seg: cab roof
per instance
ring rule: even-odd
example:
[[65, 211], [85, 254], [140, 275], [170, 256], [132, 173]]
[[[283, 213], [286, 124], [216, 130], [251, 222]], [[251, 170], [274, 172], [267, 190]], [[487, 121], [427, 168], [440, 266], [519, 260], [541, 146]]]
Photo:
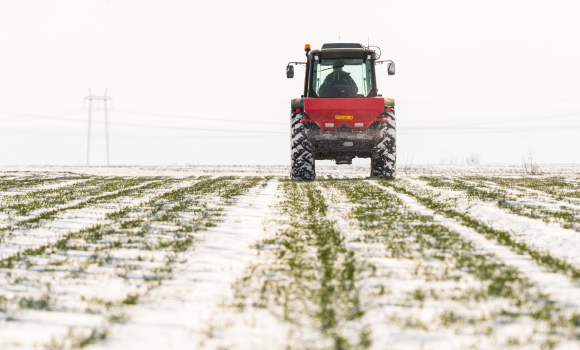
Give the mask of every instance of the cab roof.
[[327, 44], [323, 44], [321, 50], [332, 49], [363, 49], [363, 45], [356, 43], [325, 43]]
[[376, 55], [374, 51], [366, 48], [362, 45], [358, 43], [325, 43], [320, 50], [312, 50], [309, 54], [309, 58], [311, 58], [315, 55], [319, 55], [323, 58], [362, 58], [366, 54], [371, 54], [373, 59], [375, 59]]

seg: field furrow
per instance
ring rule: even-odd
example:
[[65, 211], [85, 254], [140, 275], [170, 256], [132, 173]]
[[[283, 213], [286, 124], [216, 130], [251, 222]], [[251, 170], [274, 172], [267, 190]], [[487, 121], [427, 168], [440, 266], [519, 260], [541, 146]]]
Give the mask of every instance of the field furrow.
[[398, 193], [390, 187], [385, 187], [375, 182], [370, 182], [390, 193], [397, 196], [412, 210], [421, 214], [432, 215], [435, 221], [460, 234], [484, 250], [495, 253], [505, 263], [518, 269], [523, 272], [526, 276], [540, 287], [542, 291], [548, 294], [555, 300], [563, 304], [571, 305], [576, 308], [580, 308], [580, 285], [560, 274], [547, 272], [546, 270], [532, 260], [529, 255], [522, 254], [521, 252], [515, 252], [508, 246], [501, 245], [494, 241], [486, 238], [486, 237], [470, 227], [461, 225], [455, 218], [449, 218], [439, 214], [423, 205], [415, 198], [405, 194]]
[[136, 186], [134, 180], [130, 181], [121, 189], [103, 194], [90, 196], [66, 205], [59, 206], [53, 209], [49, 209], [40, 214], [29, 219], [7, 224], [1, 232], [0, 245], [0, 258], [3, 259], [28, 249], [33, 249], [37, 247], [59, 239], [62, 235], [72, 231], [79, 230], [95, 224], [104, 219], [107, 214], [119, 210], [119, 207], [123, 207], [136, 205], [161, 191], [169, 190], [174, 182], [170, 179], [161, 180], [149, 179], [142, 179]]
[[431, 213], [415, 209], [397, 193], [379, 188], [369, 183], [339, 184], [357, 206], [353, 213], [363, 234], [358, 240], [362, 254], [376, 242], [381, 242], [384, 247], [382, 252], [371, 248], [375, 253], [371, 261], [377, 268], [374, 289], [378, 289], [372, 310], [375, 339], [382, 346], [389, 343], [391, 348], [438, 348], [445, 349], [521, 347], [532, 348], [574, 338], [576, 308], [570, 308], [569, 301], [578, 295], [578, 291], [564, 278], [557, 275], [551, 278], [569, 287], [567, 295], [559, 295], [564, 302], [557, 304], [519, 269], [538, 270], [533, 263], [525, 262], [506, 264], [506, 250], [499, 252], [478, 234], [460, 225], [445, 225]]
[[[7, 324], [0, 328], [1, 338], [6, 345], [31, 347], [35, 344], [52, 348], [82, 347], [105, 338], [111, 324], [126, 321], [129, 315], [125, 310], [153, 289], [172, 277], [174, 269], [178, 269], [187, 261], [181, 256], [195, 243], [195, 232], [217, 225], [225, 207], [233, 203], [237, 197], [260, 182], [261, 178], [223, 178], [214, 179], [184, 180], [165, 189], [154, 189], [150, 195], [136, 187], [126, 194], [136, 196], [130, 205], [115, 204], [116, 209], [111, 211], [96, 224], [80, 230], [70, 231], [51, 242], [3, 259], [0, 263], [2, 270], [0, 282], [0, 308]], [[140, 201], [139, 194], [146, 194]]]
[[508, 187], [519, 188], [533, 191], [537, 191], [538, 194], [548, 194], [559, 200], [566, 199], [575, 199], [576, 201], [580, 200], [580, 183], [576, 177], [571, 176], [567, 177], [558, 176], [554, 177], [518, 177], [512, 178], [490, 177], [473, 177], [471, 181], [477, 181], [493, 183], [503, 187]]
[[117, 192], [128, 188], [141, 185], [144, 182], [151, 180], [147, 178], [134, 178], [130, 179], [118, 178], [96, 178], [83, 181], [75, 181], [61, 187], [44, 189], [37, 191], [30, 191], [20, 195], [8, 197], [2, 197], [0, 200], [0, 210], [4, 215], [4, 219], [1, 227], [2, 231], [9, 230], [14, 227], [28, 227], [37, 223], [41, 220], [49, 220], [61, 211], [75, 207], [79, 208], [92, 199], [99, 196], [113, 195]]
[[234, 303], [240, 310], [266, 308], [279, 319], [284, 321], [290, 329], [284, 343], [275, 344], [277, 349], [328, 348], [367, 348], [370, 344], [368, 329], [359, 319], [364, 315], [356, 280], [362, 278], [368, 268], [359, 264], [353, 253], [346, 247], [344, 238], [333, 220], [328, 217], [329, 204], [325, 197], [328, 191], [315, 183], [281, 182], [282, 200], [276, 204], [274, 216], [266, 223], [271, 232], [256, 246], [261, 260], [248, 268], [247, 275], [235, 285], [236, 295]]
[[566, 275], [574, 281], [580, 280], [580, 234], [571, 230], [563, 229], [553, 224], [548, 224], [539, 220], [520, 216], [507, 212], [491, 203], [468, 197], [461, 191], [444, 190], [428, 186], [418, 181], [397, 181], [393, 183], [382, 182], [386, 185], [413, 196], [423, 205], [446, 217], [455, 219], [463, 225], [472, 228], [486, 237], [508, 247], [516, 252], [529, 255], [536, 263], [549, 269]]
[[237, 297], [235, 303], [241, 310], [265, 308], [290, 327], [287, 343], [279, 345], [288, 349], [330, 348], [335, 349], [429, 348], [462, 349], [467, 347], [484, 348], [534, 348], [568, 341], [576, 336], [575, 326], [579, 308], [575, 300], [579, 292], [565, 277], [553, 274], [539, 275], [542, 282], [557, 282], [562, 287], [555, 302], [524, 273], [542, 272], [529, 258], [507, 264], [501, 259], [511, 259], [519, 257], [504, 248], [501, 256], [497, 256], [497, 246], [475, 244], [473, 236], [482, 237], [470, 229], [467, 235], [456, 232], [466, 230], [463, 226], [449, 227], [436, 222], [432, 214], [418, 214], [395, 195], [385, 195], [385, 191], [360, 180], [344, 180], [304, 184], [280, 183], [285, 196], [278, 205], [276, 218], [270, 221], [271, 235], [257, 246], [262, 261], [251, 266], [247, 275], [235, 285]]
[[74, 177], [9, 177], [0, 177], [0, 196], [6, 196], [22, 194], [32, 191], [62, 187], [89, 179], [89, 177], [83, 176], [76, 176]]
[[576, 201], [578, 181], [574, 178], [541, 176], [522, 178], [435, 176], [388, 181], [326, 174], [317, 181], [299, 182], [273, 177], [206, 176], [174, 177], [0, 177], [0, 234], [0, 349], [207, 349], [354, 350], [373, 349], [574, 349], [580, 338], [580, 238], [577, 225], [580, 203]]
[[[504, 210], [517, 215], [541, 220], [547, 223], [555, 223], [566, 229], [571, 229], [580, 232], [580, 198], [567, 197], [563, 195], [563, 188], [553, 186], [554, 181], [549, 182], [550, 186], [541, 186], [532, 181], [527, 181], [523, 183], [530, 187], [547, 189], [548, 193], [532, 188], [506, 185], [506, 179], [495, 179], [502, 185], [498, 185], [493, 182], [472, 179], [456, 178], [433, 178], [421, 177], [429, 186], [444, 190], [461, 191], [470, 199], [478, 199], [485, 202], [492, 202]], [[574, 191], [566, 194], [577, 195]]]
[[267, 185], [263, 181], [261, 186], [254, 187], [245, 195], [241, 196], [234, 207], [226, 212], [224, 222], [203, 232], [195, 244], [195, 249], [183, 253], [182, 258], [187, 260], [182, 269], [175, 271], [172, 278], [143, 297], [143, 304], [131, 309], [132, 319], [125, 324], [116, 325], [111, 328], [107, 342], [92, 348], [97, 349], [158, 349], [170, 347], [174, 349], [278, 349], [285, 343], [288, 327], [280, 320], [261, 307], [240, 313], [239, 305], [234, 304], [235, 296], [233, 286], [244, 274], [247, 268], [260, 259], [254, 245], [264, 234], [262, 223], [271, 213], [270, 205], [277, 201], [277, 181], [270, 181]]

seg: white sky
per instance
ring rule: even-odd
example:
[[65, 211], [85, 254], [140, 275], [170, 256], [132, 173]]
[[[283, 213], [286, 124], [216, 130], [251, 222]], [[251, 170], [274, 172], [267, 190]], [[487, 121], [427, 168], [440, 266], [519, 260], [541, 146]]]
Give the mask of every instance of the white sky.
[[[396, 98], [399, 161], [412, 158], [414, 163], [439, 163], [442, 158], [459, 160], [470, 154], [480, 154], [483, 163], [517, 163], [530, 147], [540, 163], [580, 163], [580, 26], [578, 1], [290, 1], [119, 1], [115, 0], [69, 1], [1, 1], [0, 5], [0, 165], [41, 164], [86, 165], [87, 111], [81, 108], [90, 86], [94, 95], [102, 95], [106, 87], [115, 104], [109, 114], [112, 165], [154, 164], [289, 164], [289, 102], [302, 93], [303, 68], [297, 67], [295, 80], [285, 79], [286, 62], [304, 60], [304, 43], [318, 49], [325, 42], [347, 42], [367, 42], [382, 47], [383, 58], [396, 61], [397, 76], [387, 77], [386, 66], [377, 66], [379, 93]], [[105, 165], [103, 110], [94, 112], [90, 164]], [[172, 115], [207, 119], [176, 118]], [[228, 130], [220, 132], [195, 129]]]

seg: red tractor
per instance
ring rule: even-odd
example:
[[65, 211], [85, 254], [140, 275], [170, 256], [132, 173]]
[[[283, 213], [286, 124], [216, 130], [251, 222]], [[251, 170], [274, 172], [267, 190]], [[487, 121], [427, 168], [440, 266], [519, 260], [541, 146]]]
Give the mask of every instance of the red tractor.
[[386, 98], [378, 94], [375, 71], [376, 64], [388, 63], [387, 71], [389, 75], [395, 75], [395, 66], [393, 61], [380, 61], [380, 48], [378, 54], [373, 50], [360, 44], [345, 43], [324, 44], [320, 50], [310, 50], [310, 44], [305, 46], [307, 62], [290, 62], [286, 68], [287, 78], [294, 78], [294, 65], [305, 65], [304, 94], [299, 98], [293, 99], [291, 103], [291, 180], [313, 181], [316, 177], [315, 160], [335, 160], [337, 164], [352, 164], [352, 158], [371, 158], [371, 177], [386, 179], [394, 179], [396, 164], [396, 122], [393, 98]]

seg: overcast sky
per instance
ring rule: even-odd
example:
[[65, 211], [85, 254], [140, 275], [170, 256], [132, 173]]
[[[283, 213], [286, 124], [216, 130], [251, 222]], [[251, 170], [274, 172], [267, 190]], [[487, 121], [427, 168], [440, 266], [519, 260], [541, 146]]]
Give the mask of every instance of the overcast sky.
[[[388, 77], [385, 66], [377, 66], [379, 93], [396, 98], [399, 161], [439, 164], [442, 159], [459, 161], [471, 154], [480, 154], [483, 163], [519, 163], [521, 156], [531, 148], [540, 163], [580, 163], [580, 1], [571, 1], [290, 1], [119, 1], [115, 0], [35, 1], [1, 1], [0, 6], [0, 165], [50, 164], [86, 165], [88, 112], [82, 105], [90, 87], [94, 95], [103, 95], [106, 88], [114, 103], [109, 113], [112, 165], [155, 164], [289, 164], [289, 126], [290, 100], [301, 95], [304, 69], [298, 66], [295, 79], [285, 79], [286, 62], [304, 60], [304, 43], [318, 49], [324, 42], [362, 42], [381, 47], [383, 58], [395, 60], [398, 74]], [[91, 150], [91, 165], [106, 164], [103, 109], [94, 111]]]

